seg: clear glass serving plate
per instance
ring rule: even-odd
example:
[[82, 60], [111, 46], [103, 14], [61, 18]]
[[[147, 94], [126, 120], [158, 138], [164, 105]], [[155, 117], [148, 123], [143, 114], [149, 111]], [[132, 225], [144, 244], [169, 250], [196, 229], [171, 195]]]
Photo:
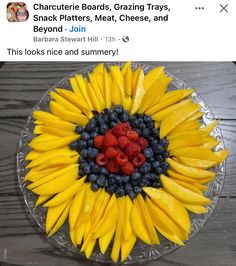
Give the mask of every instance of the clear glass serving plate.
[[[36, 195], [26, 188], [28, 183], [23, 182], [24, 177], [27, 173], [25, 157], [30, 150], [28, 144], [35, 136], [33, 133], [34, 125], [32, 115], [30, 115], [23, 129], [19, 142], [17, 157], [17, 171], [19, 184], [26, 204], [32, 216], [40, 227], [45, 231], [46, 212], [46, 208], [42, 207], [34, 207], [36, 200]], [[218, 202], [225, 178], [225, 161], [212, 169], [216, 173], [216, 177], [214, 181], [208, 184], [208, 189], [205, 193], [206, 196], [212, 200], [212, 204], [208, 207], [208, 213], [199, 215], [190, 214], [191, 222], [191, 232], [188, 239], [190, 239], [199, 232], [213, 212]], [[157, 259], [164, 255], [165, 255], [178, 248], [179, 246], [160, 236], [161, 243], [158, 245], [153, 245], [149, 246], [138, 240], [133, 250], [124, 263], [128, 264], [145, 262]], [[84, 254], [81, 254], [80, 251], [73, 246], [70, 240], [68, 223], [67, 222], [56, 234], [51, 237], [53, 243], [69, 256], [80, 258], [85, 258]], [[49, 92], [57, 87], [59, 87], [71, 89], [68, 78], [76, 73], [80, 73], [86, 76], [94, 67], [88, 67], [81, 71], [74, 73], [67, 77], [65, 77], [45, 93], [42, 98], [35, 106], [32, 110], [43, 110], [48, 111], [49, 96]], [[206, 125], [215, 120], [214, 116], [208, 105], [200, 96], [195, 93], [192, 96], [194, 102], [198, 103], [202, 106], [202, 110], [205, 114], [202, 119], [204, 124]], [[90, 259], [91, 260], [104, 263], [113, 263], [110, 257], [111, 246], [109, 247], [105, 255], [101, 254], [98, 247], [96, 246]], [[169, 73], [166, 73], [174, 78], [168, 90], [192, 88], [191, 86]], [[219, 145], [214, 150], [219, 150], [224, 149], [223, 137], [219, 125], [214, 130], [212, 134], [216, 139], [220, 141]], [[153, 67], [146, 64], [141, 64], [133, 63], [132, 66], [134, 70], [139, 66], [141, 66], [145, 73], [151, 70]], [[116, 63], [107, 63], [106, 66], [115, 65]]]

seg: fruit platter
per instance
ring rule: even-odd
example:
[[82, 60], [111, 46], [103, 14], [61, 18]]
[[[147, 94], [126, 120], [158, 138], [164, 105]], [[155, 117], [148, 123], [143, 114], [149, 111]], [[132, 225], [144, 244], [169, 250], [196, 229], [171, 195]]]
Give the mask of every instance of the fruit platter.
[[209, 107], [193, 88], [165, 70], [163, 66], [152, 67], [148, 65], [128, 62], [99, 64], [64, 78], [45, 93], [41, 100], [34, 108], [22, 132], [17, 157], [17, 165], [18, 179], [27, 207], [37, 223], [54, 242], [70, 255], [108, 263], [136, 263], [156, 259], [186, 244], [189, 239], [201, 229], [216, 207], [225, 178], [225, 162], [228, 152], [224, 145], [219, 123], [214, 117]]

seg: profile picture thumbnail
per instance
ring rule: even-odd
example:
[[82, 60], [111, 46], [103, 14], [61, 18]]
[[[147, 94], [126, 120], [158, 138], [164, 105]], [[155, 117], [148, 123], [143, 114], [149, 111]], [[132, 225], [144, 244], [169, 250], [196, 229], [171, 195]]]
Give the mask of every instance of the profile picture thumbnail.
[[24, 22], [28, 19], [29, 15], [26, 4], [23, 2], [11, 2], [7, 4], [7, 20], [10, 22]]

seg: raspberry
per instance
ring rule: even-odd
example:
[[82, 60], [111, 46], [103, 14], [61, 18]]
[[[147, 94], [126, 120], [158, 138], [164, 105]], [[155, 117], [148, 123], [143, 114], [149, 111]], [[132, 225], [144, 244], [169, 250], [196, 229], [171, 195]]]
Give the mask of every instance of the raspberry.
[[119, 152], [115, 159], [118, 165], [122, 165], [121, 166], [127, 163], [128, 161], [128, 159], [126, 155], [122, 152], [120, 154]]
[[133, 158], [132, 162], [135, 167], [139, 167], [143, 165], [144, 164], [146, 160], [145, 156], [141, 153], [138, 154], [138, 155]]
[[130, 162], [128, 162], [121, 167], [123, 173], [127, 175], [131, 175], [134, 171], [134, 167], [132, 163]]
[[99, 153], [96, 157], [96, 163], [101, 166], [103, 166], [107, 164], [108, 160], [103, 153]]
[[120, 148], [123, 149], [128, 145], [130, 141], [129, 140], [126, 136], [121, 136], [119, 137], [118, 138], [118, 143]]
[[105, 157], [109, 159], [115, 158], [117, 156], [118, 152], [114, 147], [111, 146], [109, 147], [105, 150]]
[[117, 124], [116, 126], [114, 126], [112, 130], [113, 134], [115, 134], [117, 136], [124, 136], [126, 135], [128, 130], [131, 130], [130, 124], [128, 123], [121, 123]]
[[148, 145], [148, 141], [144, 138], [143, 137], [139, 137], [139, 140], [138, 138], [137, 142], [139, 145], [141, 149], [142, 150], [146, 149]]
[[104, 137], [103, 144], [104, 147], [115, 146], [119, 145], [118, 144], [117, 138], [112, 134], [108, 132], [107, 132]]
[[102, 135], [97, 135], [94, 139], [94, 146], [97, 148], [102, 148], [103, 144], [104, 136]]
[[119, 173], [120, 169], [120, 167], [116, 162], [115, 160], [109, 160], [106, 165], [106, 169], [111, 173]]
[[138, 155], [136, 154], [140, 153], [141, 149], [139, 145], [134, 142], [130, 142], [125, 149], [125, 152], [129, 159], [133, 159], [135, 155]]
[[126, 135], [127, 137], [130, 141], [135, 141], [135, 142], [139, 139], [139, 135], [137, 134], [138, 133], [132, 130], [129, 131], [128, 130]]

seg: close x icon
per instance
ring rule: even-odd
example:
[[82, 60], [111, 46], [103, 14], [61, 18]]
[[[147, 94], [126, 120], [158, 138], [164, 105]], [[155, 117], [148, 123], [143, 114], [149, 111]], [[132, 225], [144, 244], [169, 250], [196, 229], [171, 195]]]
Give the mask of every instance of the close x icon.
[[220, 13], [224, 12], [228, 13], [229, 12], [228, 9], [229, 5], [227, 4], [220, 4]]

